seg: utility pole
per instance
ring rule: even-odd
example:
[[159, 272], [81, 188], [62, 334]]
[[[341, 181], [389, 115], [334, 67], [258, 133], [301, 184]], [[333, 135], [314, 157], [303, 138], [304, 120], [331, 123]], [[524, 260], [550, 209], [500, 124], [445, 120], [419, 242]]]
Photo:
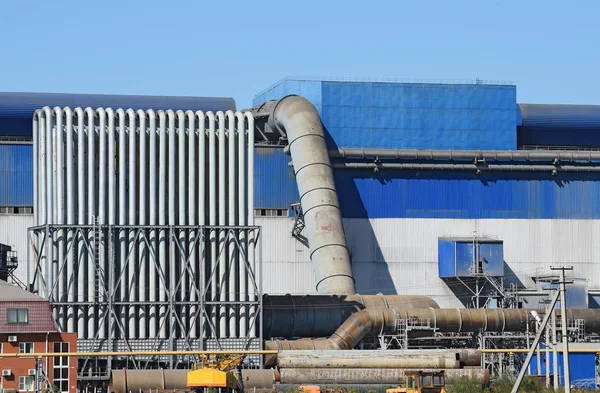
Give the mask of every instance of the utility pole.
[[557, 348], [558, 342], [557, 342], [556, 319], [556, 313], [554, 309], [551, 311], [552, 317], [552, 338], [553, 360], [553, 385], [555, 392], [559, 388], [558, 367], [558, 353]]
[[563, 351], [564, 371], [564, 385], [565, 393], [570, 393], [570, 378], [569, 355], [568, 343], [567, 326], [568, 318], [566, 312], [566, 289], [565, 270], [573, 271], [572, 267], [567, 268], [565, 267], [552, 267], [551, 270], [560, 270], [560, 286], [561, 308], [561, 323]]

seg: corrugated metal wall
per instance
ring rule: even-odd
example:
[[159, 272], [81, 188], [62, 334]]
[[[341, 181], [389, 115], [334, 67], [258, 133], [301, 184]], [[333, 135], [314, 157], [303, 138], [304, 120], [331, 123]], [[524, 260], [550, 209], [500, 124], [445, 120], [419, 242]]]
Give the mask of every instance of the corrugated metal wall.
[[518, 108], [522, 118], [522, 124], [518, 129], [518, 146], [581, 146], [586, 147], [593, 146], [600, 147], [600, 105], [554, 105], [532, 104], [519, 104]]
[[299, 202], [299, 196], [294, 174], [293, 169], [287, 165], [291, 160], [290, 156], [283, 152], [283, 148], [269, 147], [257, 147], [255, 150], [255, 171], [254, 175], [255, 183], [255, 208], [284, 209], [289, 207], [291, 202]]
[[542, 174], [514, 174], [510, 173], [479, 176], [465, 172], [461, 173], [437, 173], [381, 172], [377, 174], [367, 171], [355, 171], [337, 170], [335, 174], [336, 185], [340, 195], [340, 204], [344, 217], [365, 217], [376, 218], [399, 217], [450, 218], [564, 218], [600, 219], [600, 183], [594, 175], [573, 176]]
[[24, 145], [0, 144], [0, 206], [33, 206], [33, 168], [32, 145]]
[[432, 149], [515, 149], [517, 145], [516, 138], [516, 87], [507, 85], [479, 85], [404, 83], [338, 82], [285, 79], [259, 95], [252, 101], [255, 105], [290, 94], [299, 94], [311, 101], [319, 111], [328, 134], [329, 147]]
[[[442, 307], [461, 307], [456, 295], [465, 295], [467, 290], [458, 283], [446, 283], [438, 277], [438, 238], [450, 236], [471, 236], [475, 234], [504, 241], [505, 276], [508, 282], [518, 282], [527, 286], [533, 286], [531, 277], [539, 273], [549, 273], [548, 266], [574, 265], [576, 276], [589, 278], [589, 288], [600, 286], [600, 249], [597, 245], [597, 239], [600, 233], [600, 220], [482, 219], [381, 219], [343, 219], [352, 260], [357, 290], [360, 294], [395, 293], [432, 296]], [[290, 236], [293, 218], [258, 218], [256, 223], [263, 228], [264, 289], [267, 294], [292, 294], [315, 293], [315, 286], [307, 249]]]
[[[34, 225], [33, 215], [24, 215], [0, 214], [0, 243], [8, 245], [12, 247], [12, 251], [17, 251], [18, 254], [19, 266], [16, 271], [16, 275], [23, 283], [27, 283], [27, 262], [28, 264], [27, 255], [28, 242], [27, 229]], [[30, 266], [33, 266], [33, 256], [30, 256], [29, 262]], [[29, 275], [32, 276], [33, 272]]]
[[235, 101], [231, 98], [201, 97], [151, 96], [112, 95], [38, 93], [0, 93], [0, 136], [32, 136], [31, 120], [36, 109], [48, 106], [52, 107], [56, 106], [63, 107], [69, 106], [73, 109], [77, 107], [90, 107], [95, 108], [102, 107], [163, 110], [170, 109], [216, 111], [235, 110]]

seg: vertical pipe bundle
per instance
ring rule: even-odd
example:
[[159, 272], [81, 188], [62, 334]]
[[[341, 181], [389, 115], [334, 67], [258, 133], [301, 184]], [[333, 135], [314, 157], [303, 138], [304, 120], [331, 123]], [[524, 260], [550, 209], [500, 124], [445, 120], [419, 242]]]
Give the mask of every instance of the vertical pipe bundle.
[[[57, 323], [64, 331], [77, 331], [80, 339], [108, 338], [137, 339], [155, 338], [244, 337], [257, 326], [250, 320], [257, 311], [243, 302], [256, 299], [255, 291], [248, 268], [255, 269], [255, 256], [240, 253], [254, 253], [256, 234], [246, 228], [232, 230], [224, 228], [253, 225], [253, 119], [251, 115], [229, 111], [225, 113], [139, 110], [102, 108], [46, 108], [36, 112], [33, 124], [35, 163], [34, 206], [36, 225], [69, 225], [55, 231], [47, 241], [39, 266], [42, 279], [37, 281], [38, 290], [53, 301]], [[116, 318], [103, 318], [103, 312], [109, 305], [114, 308]], [[199, 305], [205, 289], [208, 303], [203, 311]], [[207, 318], [201, 318], [200, 313], [205, 311]], [[221, 302], [232, 302], [226, 308]]]

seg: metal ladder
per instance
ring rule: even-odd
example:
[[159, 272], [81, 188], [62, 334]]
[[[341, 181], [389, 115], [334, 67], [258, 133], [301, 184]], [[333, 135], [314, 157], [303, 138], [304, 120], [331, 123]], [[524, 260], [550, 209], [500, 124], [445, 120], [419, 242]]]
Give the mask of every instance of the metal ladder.
[[94, 280], [95, 278], [94, 287], [95, 294], [94, 299], [96, 304], [100, 303], [101, 297], [101, 284], [103, 277], [100, 265], [100, 255], [101, 229], [101, 225], [100, 220], [97, 216], [93, 216], [93, 241], [92, 248], [93, 252], [94, 274]]

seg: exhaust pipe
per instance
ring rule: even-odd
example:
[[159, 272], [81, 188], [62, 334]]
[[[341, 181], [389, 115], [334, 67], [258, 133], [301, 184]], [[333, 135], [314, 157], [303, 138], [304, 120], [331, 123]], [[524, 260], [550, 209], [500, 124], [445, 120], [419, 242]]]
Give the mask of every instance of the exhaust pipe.
[[310, 251], [310, 256], [316, 281], [316, 289], [319, 294], [355, 295], [355, 288], [350, 259], [343, 227], [341, 214], [323, 129], [319, 114], [313, 104], [303, 97], [293, 95], [285, 97], [274, 103], [253, 108], [252, 112], [256, 118], [264, 118], [268, 116], [267, 125], [281, 134], [287, 136], [288, 146], [292, 159], [302, 207]]

